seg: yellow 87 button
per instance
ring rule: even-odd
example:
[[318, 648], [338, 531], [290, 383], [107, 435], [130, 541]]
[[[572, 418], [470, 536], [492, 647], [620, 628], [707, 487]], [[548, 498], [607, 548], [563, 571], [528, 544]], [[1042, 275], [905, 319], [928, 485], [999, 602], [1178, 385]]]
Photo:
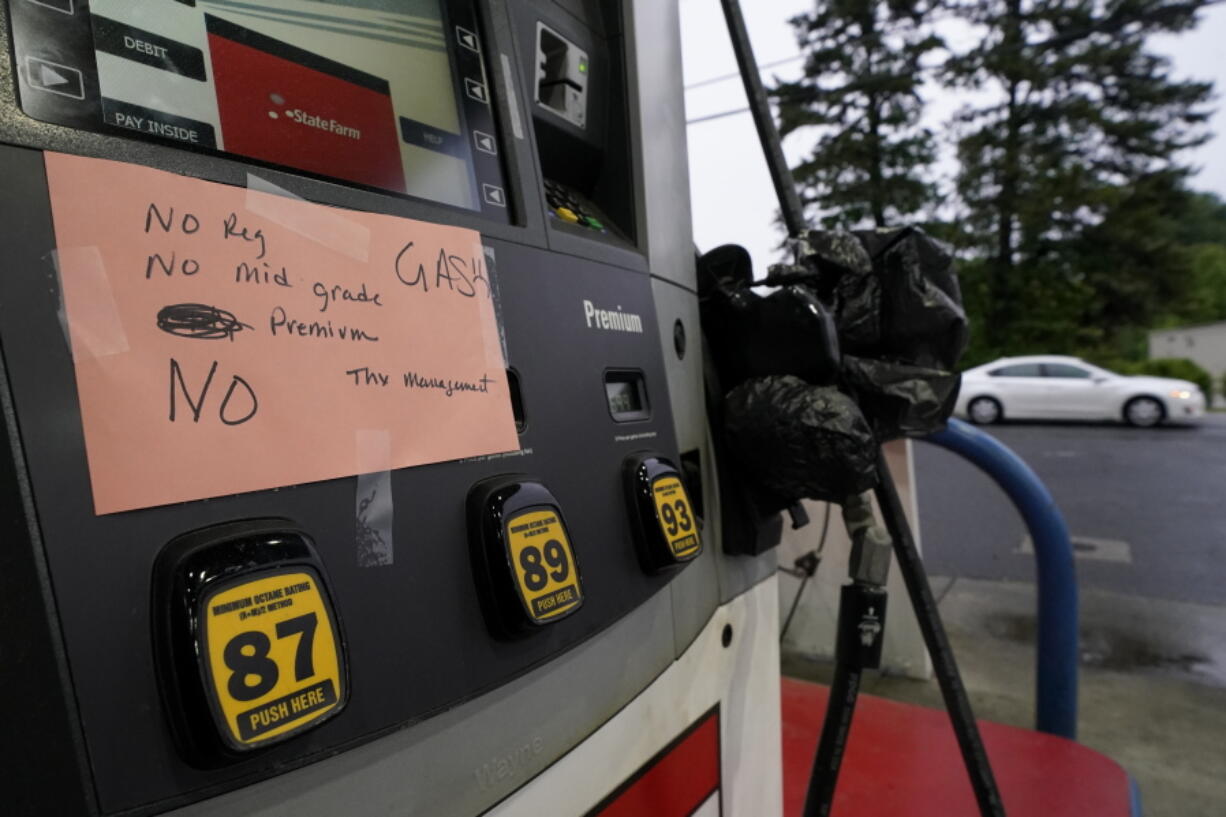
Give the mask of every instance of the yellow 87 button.
[[328, 717], [344, 699], [344, 681], [335, 625], [315, 572], [304, 566], [241, 580], [211, 593], [203, 601], [206, 689], [213, 714], [224, 740], [234, 749], [248, 749], [284, 738]]

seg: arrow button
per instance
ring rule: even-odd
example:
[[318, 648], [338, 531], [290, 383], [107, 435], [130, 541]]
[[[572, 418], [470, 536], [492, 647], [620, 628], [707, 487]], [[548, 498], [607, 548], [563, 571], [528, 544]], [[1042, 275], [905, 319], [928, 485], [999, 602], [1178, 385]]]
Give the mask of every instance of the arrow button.
[[478, 38], [474, 32], [457, 25], [456, 28], [456, 37], [460, 45], [472, 51], [479, 53], [480, 49]]
[[470, 78], [465, 78], [464, 82], [467, 95], [471, 98], [483, 104], [489, 104], [489, 99], [485, 85]]
[[502, 188], [487, 183], [482, 185], [484, 198], [486, 202], [492, 205], [500, 207], [506, 207], [505, 195]]
[[492, 155], [497, 155], [497, 145], [494, 137], [487, 133], [477, 130], [473, 130], [473, 137], [476, 149], [482, 152]]
[[80, 100], [85, 98], [83, 75], [79, 69], [30, 56], [26, 56], [26, 79], [29, 85], [36, 89]]

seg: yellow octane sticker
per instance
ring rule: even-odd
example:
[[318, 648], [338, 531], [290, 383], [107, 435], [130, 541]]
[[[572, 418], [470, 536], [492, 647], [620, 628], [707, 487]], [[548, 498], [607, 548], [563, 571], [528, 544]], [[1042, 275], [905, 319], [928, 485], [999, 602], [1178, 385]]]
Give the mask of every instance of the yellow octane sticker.
[[233, 748], [250, 748], [305, 728], [325, 718], [345, 699], [335, 624], [314, 572], [298, 568], [230, 586], [207, 597], [203, 608], [206, 683], [222, 735]]
[[652, 490], [660, 526], [673, 556], [679, 560], [696, 554], [701, 547], [689, 501], [684, 487], [678, 477], [669, 475], [657, 478], [653, 483]]
[[520, 596], [531, 619], [539, 623], [561, 616], [579, 605], [582, 599], [582, 590], [570, 543], [558, 513], [554, 510], [531, 510], [515, 515], [506, 524], [508, 547]]

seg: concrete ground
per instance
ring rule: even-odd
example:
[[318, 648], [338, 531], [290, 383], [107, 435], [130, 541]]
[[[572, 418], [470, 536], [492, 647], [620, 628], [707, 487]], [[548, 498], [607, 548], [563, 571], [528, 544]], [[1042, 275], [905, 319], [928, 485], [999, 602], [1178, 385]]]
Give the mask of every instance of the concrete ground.
[[[1139, 431], [1111, 425], [1021, 424], [992, 428], [991, 432], [1024, 457], [1049, 487], [1065, 515], [1076, 546], [1081, 605], [1080, 741], [1118, 761], [1138, 782], [1148, 817], [1221, 817], [1226, 814], [1226, 520], [1226, 415], [1212, 415], [1197, 427]], [[924, 552], [934, 590], [977, 717], [1027, 728], [1033, 725], [1035, 601], [1032, 559], [1021, 522], [1000, 490], [969, 465], [932, 446], [917, 443], [915, 459]], [[866, 679], [865, 692], [939, 708], [943, 706], [936, 683], [878, 676]], [[829, 680], [830, 665], [802, 655], [784, 654], [784, 673], [819, 681]]]

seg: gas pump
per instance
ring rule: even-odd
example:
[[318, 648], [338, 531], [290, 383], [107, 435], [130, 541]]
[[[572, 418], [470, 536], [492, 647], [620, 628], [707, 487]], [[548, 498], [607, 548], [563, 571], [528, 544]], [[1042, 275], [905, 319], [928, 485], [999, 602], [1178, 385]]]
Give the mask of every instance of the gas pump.
[[704, 406], [702, 349], [689, 212], [677, 5], [646, 0], [337, 0], [5, 0], [0, 3], [0, 338], [4, 423], [0, 499], [7, 536], [0, 557], [0, 694], [8, 704], [0, 736], [6, 814], [178, 815], [777, 814], [781, 806], [775, 524], [727, 536]]

